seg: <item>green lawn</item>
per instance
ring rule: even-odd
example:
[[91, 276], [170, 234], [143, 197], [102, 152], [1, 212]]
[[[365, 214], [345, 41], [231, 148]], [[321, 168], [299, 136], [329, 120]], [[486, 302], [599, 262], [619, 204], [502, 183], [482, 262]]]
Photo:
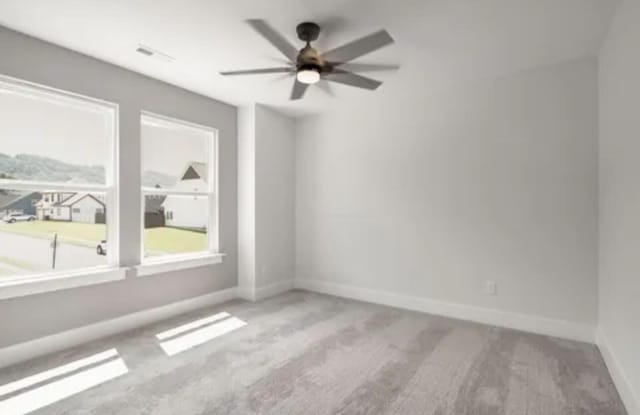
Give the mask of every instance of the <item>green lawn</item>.
[[145, 229], [145, 249], [150, 255], [155, 256], [164, 253], [169, 253], [173, 254], [204, 251], [207, 249], [207, 234], [201, 232], [172, 228], [162, 227], [160, 228]]
[[[8, 232], [48, 239], [52, 239], [56, 232], [60, 241], [91, 247], [95, 247], [100, 241], [106, 239], [106, 225], [67, 222], [45, 221], [34, 221], [0, 225], [0, 232]], [[206, 233], [180, 229], [163, 227], [159, 228], [145, 229], [145, 250], [151, 255], [174, 254], [203, 251], [207, 250], [207, 237]]]

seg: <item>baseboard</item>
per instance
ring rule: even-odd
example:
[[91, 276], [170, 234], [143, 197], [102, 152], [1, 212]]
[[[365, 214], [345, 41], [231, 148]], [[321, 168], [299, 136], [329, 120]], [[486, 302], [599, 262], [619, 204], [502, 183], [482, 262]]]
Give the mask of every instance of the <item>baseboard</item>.
[[249, 301], [256, 301], [256, 296], [255, 287], [251, 286], [247, 286], [239, 285], [237, 288], [237, 297], [244, 300]]
[[201, 308], [225, 302], [237, 298], [237, 288], [233, 287], [224, 290], [150, 309], [145, 310], [120, 317], [73, 329], [0, 349], [0, 368], [5, 367], [86, 343], [95, 340], [140, 327]]
[[591, 343], [595, 343], [595, 328], [589, 325], [574, 322], [531, 315], [508, 312], [498, 310], [440, 301], [421, 297], [410, 296], [317, 280], [303, 279], [295, 279], [295, 288], [385, 305], [470, 321], [534, 333]]
[[620, 396], [626, 408], [629, 415], [640, 415], [640, 398], [635, 392], [625, 373], [624, 367], [617, 358], [606, 337], [602, 330], [598, 329], [596, 333], [596, 343], [599, 349]]
[[294, 280], [285, 280], [269, 284], [263, 287], [258, 287], [255, 292], [255, 301], [270, 297], [294, 289]]

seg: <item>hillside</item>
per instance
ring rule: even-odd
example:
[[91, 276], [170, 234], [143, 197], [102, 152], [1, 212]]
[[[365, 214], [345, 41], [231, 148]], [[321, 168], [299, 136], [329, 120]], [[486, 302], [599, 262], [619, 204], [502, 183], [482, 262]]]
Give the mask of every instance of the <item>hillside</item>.
[[[104, 183], [105, 171], [103, 167], [97, 166], [76, 165], [45, 157], [26, 154], [19, 154], [14, 157], [0, 153], [0, 175], [20, 180], [26, 180], [50, 182], [68, 182], [94, 184], [99, 184]], [[142, 176], [142, 181], [144, 186], [154, 186], [167, 187], [175, 184], [176, 179], [162, 173], [153, 171], [145, 171]]]

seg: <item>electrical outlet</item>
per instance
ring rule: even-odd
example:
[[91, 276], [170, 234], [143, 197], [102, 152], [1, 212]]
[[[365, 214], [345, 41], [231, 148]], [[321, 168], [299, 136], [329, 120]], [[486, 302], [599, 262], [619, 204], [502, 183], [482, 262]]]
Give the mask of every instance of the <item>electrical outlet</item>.
[[486, 281], [485, 286], [485, 294], [490, 295], [496, 295], [497, 291], [497, 283], [494, 281]]

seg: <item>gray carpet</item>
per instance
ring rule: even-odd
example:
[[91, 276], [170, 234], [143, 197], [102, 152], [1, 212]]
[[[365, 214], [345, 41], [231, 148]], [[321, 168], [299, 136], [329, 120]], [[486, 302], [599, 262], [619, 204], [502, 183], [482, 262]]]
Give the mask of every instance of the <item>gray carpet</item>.
[[[625, 412], [598, 350], [592, 345], [524, 333], [299, 291], [294, 291], [257, 303], [236, 301], [185, 315], [148, 327], [0, 371], [0, 385], [115, 347], [128, 368], [128, 373], [33, 412], [37, 414], [106, 414], [110, 415], [171, 414], [307, 414], [554, 415], [619, 415]], [[155, 334], [224, 311], [248, 324], [170, 357], [160, 346]], [[9, 399], [65, 377], [60, 376], [0, 397]], [[201, 328], [173, 336], [169, 340], [193, 333]]]

